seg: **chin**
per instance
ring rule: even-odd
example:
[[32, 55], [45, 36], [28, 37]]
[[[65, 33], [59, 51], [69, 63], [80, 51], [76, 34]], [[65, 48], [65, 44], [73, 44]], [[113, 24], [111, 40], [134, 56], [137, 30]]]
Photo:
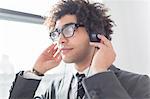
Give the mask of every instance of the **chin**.
[[68, 63], [73, 63], [73, 61], [67, 60], [63, 60], [63, 62]]
[[63, 57], [62, 60], [66, 63], [73, 63], [74, 62], [71, 58]]

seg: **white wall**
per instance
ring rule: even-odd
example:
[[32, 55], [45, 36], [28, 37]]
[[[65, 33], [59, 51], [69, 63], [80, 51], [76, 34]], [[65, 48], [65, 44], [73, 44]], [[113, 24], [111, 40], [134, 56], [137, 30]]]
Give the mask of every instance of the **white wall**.
[[110, 13], [117, 26], [114, 28], [113, 43], [115, 49], [117, 54], [117, 58], [115, 62], [116, 65], [123, 69], [138, 73], [146, 74], [150, 74], [150, 61], [149, 63], [150, 57], [150, 39], [149, 41], [150, 35], [149, 33], [150, 29], [150, 10], [149, 12], [150, 6], [150, 1], [148, 0], [103, 0], [103, 4], [104, 2], [108, 8], [109, 6]]

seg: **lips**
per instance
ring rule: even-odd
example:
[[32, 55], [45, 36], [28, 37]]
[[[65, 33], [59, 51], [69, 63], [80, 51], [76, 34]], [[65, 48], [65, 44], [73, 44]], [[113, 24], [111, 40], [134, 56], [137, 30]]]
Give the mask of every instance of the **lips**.
[[72, 50], [74, 48], [62, 48], [60, 49], [62, 54], [66, 54]]

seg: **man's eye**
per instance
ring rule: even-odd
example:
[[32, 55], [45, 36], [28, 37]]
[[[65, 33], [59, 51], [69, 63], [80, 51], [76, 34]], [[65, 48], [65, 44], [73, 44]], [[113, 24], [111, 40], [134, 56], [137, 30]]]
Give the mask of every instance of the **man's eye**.
[[58, 34], [59, 33], [55, 32], [50, 35], [54, 37], [58, 36]]
[[66, 29], [64, 29], [64, 32], [72, 32], [74, 30], [73, 26], [70, 26], [66, 27]]
[[52, 36], [56, 36], [56, 34], [54, 33], [52, 33]]

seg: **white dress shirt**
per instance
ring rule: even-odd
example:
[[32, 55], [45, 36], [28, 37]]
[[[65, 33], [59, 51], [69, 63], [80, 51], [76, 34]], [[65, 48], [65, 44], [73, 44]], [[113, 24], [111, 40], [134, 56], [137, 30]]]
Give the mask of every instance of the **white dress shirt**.
[[73, 69], [72, 74], [73, 72], [73, 77], [71, 83], [69, 93], [69, 99], [76, 99], [77, 95], [77, 91], [78, 81], [76, 74], [78, 73], [81, 74], [85, 74], [85, 77], [88, 77], [93, 75], [92, 70], [91, 72], [90, 66], [82, 72], [78, 72], [75, 68], [75, 66]]
[[[85, 77], [88, 77], [93, 75], [92, 70], [91, 72], [90, 66], [82, 72], [78, 72], [75, 68], [74, 66], [72, 72], [73, 76], [72, 79], [70, 85], [71, 83], [69, 93], [69, 99], [76, 99], [77, 95], [77, 89], [78, 83], [76, 75], [77, 73], [81, 74], [85, 74]], [[38, 76], [33, 73], [29, 71], [25, 71], [23, 75], [24, 78], [31, 79], [36, 79], [40, 80], [43, 78], [40, 76]]]

